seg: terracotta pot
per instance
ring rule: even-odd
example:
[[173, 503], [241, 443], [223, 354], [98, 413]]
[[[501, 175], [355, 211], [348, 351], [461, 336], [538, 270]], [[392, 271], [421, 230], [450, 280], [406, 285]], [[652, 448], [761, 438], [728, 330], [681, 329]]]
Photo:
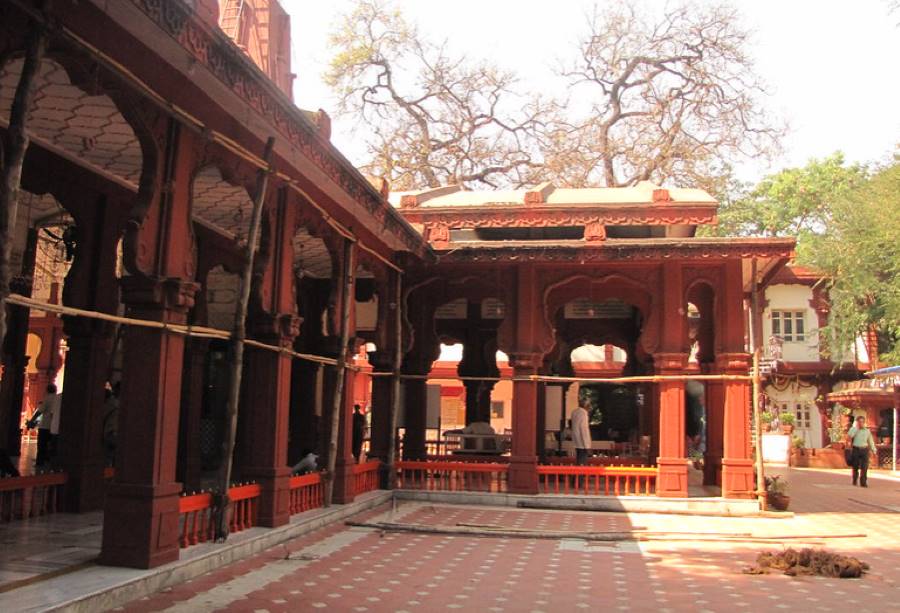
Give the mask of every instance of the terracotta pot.
[[783, 433], [787, 435], [793, 434], [792, 433], [794, 429], [794, 425], [781, 424], [781, 428]]

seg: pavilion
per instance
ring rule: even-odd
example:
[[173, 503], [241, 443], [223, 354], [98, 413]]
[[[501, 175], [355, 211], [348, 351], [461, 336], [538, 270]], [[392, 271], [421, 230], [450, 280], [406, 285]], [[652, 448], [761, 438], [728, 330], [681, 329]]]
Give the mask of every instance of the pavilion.
[[[339, 505], [380, 484], [395, 487], [395, 422], [401, 399], [404, 406], [404, 461], [425, 461], [424, 384], [443, 338], [463, 342], [467, 421], [484, 419], [499, 348], [510, 356], [514, 391], [512, 449], [501, 483], [510, 493], [538, 493], [546, 385], [571, 373], [570, 350], [586, 342], [615, 345], [627, 351], [626, 375], [643, 376], [637, 428], [652, 441], [652, 491], [659, 496], [686, 497], [685, 375], [706, 375], [708, 483], [719, 483], [726, 498], [750, 498], [755, 490], [750, 450], [750, 384], [744, 301], [756, 285], [764, 285], [793, 254], [793, 239], [700, 239], [697, 227], [715, 222], [717, 202], [701, 190], [664, 188], [647, 183], [620, 189], [562, 189], [549, 184], [510, 192], [467, 192], [454, 186], [398, 195], [362, 176], [331, 144], [328, 115], [301, 111], [292, 103], [287, 16], [272, 1], [251, 3], [269, 8], [267, 21], [237, 22], [210, 0], [88, 0], [48, 3], [12, 0], [0, 4], [0, 130], [14, 151], [15, 134], [27, 134], [15, 226], [10, 230], [12, 277], [0, 397], [0, 444], [16, 457], [26, 379], [53, 381], [61, 365], [60, 339], [66, 348], [58, 467], [64, 472], [0, 481], [0, 504], [13, 518], [57, 510], [76, 513], [104, 509], [102, 564], [149, 568], [178, 559], [179, 549], [210, 538], [209, 521], [217, 503], [206, 489], [222, 462], [229, 429], [225, 408], [242, 272], [255, 245], [233, 473], [231, 528], [284, 526], [292, 515], [321, 504], [325, 480]], [[354, 386], [370, 384], [373, 406], [371, 462], [357, 464], [350, 449]], [[122, 384], [114, 465], [107, 467], [102, 444], [108, 384]], [[41, 278], [40, 254], [49, 241], [68, 252], [61, 289]], [[307, 450], [337, 454], [333, 472], [292, 477], [290, 467]], [[370, 347], [371, 383], [353, 357], [362, 346]], [[464, 300], [463, 317], [439, 311]], [[689, 304], [700, 317], [694, 335], [688, 322]], [[39, 352], [29, 367], [28, 346]]]

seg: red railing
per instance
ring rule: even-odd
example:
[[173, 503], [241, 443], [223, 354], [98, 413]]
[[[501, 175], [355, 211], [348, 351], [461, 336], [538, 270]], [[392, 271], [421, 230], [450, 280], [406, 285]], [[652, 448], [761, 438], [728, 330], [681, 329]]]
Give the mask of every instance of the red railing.
[[381, 462], [376, 459], [354, 466], [354, 491], [355, 495], [379, 489], [379, 470]]
[[[181, 525], [181, 536], [179, 541], [182, 548], [211, 540], [214, 536], [213, 505], [213, 495], [207, 492], [180, 497], [179, 510]], [[229, 528], [230, 533], [240, 532], [256, 525], [257, 521], [258, 503], [262, 488], [257, 484], [248, 484], [229, 488], [229, 497], [231, 501]]]
[[62, 472], [19, 477], [12, 477], [0, 479], [0, 521], [5, 522], [53, 513], [57, 512], [64, 487], [67, 481], [67, 474]]
[[[646, 457], [626, 456], [594, 456], [587, 459], [587, 466], [626, 466], [631, 467], [652, 466]], [[541, 464], [562, 466], [569, 465], [575, 465], [575, 457], [570, 457], [549, 456], [543, 460]]]
[[402, 489], [416, 489], [450, 491], [506, 492], [508, 464], [500, 463], [463, 462], [455, 461], [402, 461], [397, 463], [398, 475], [398, 486]]
[[595, 466], [560, 466], [538, 465], [539, 491], [544, 494], [583, 495], [655, 495], [657, 467]]
[[292, 515], [316, 508], [321, 508], [324, 504], [324, 490], [321, 473], [312, 473], [304, 475], [294, 476], [290, 478], [290, 501], [289, 506], [291, 516]]

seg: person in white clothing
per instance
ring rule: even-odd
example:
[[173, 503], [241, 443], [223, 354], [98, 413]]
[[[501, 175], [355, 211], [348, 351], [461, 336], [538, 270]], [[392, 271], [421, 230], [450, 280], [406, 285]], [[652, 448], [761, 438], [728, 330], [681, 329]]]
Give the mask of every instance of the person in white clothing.
[[592, 441], [589, 424], [589, 415], [590, 403], [589, 398], [585, 397], [580, 400], [580, 404], [573, 412], [571, 416], [571, 423], [572, 437], [576, 453], [576, 464], [581, 465], [585, 465], [590, 451], [592, 447]]
[[61, 397], [57, 392], [56, 385], [52, 383], [47, 386], [47, 395], [36, 412], [32, 416], [27, 424], [28, 429], [37, 426], [38, 434], [36, 465], [40, 467], [48, 463], [52, 451], [51, 442], [59, 430], [59, 420]]

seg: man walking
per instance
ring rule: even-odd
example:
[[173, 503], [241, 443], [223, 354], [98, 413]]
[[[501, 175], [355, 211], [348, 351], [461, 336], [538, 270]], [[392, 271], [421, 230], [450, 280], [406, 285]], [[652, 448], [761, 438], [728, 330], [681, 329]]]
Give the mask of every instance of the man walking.
[[870, 451], [877, 456], [877, 450], [874, 439], [870, 431], [866, 426], [866, 418], [861, 415], [857, 416], [855, 425], [847, 432], [852, 446], [851, 456], [852, 470], [852, 482], [855, 487], [858, 480], [861, 487], [867, 487], [867, 473], [870, 457], [869, 453]]
[[585, 465], [590, 451], [592, 447], [592, 442], [589, 424], [589, 416], [590, 402], [587, 397], [582, 397], [578, 407], [572, 412], [571, 421], [572, 438], [576, 452], [576, 465]]
[[365, 436], [366, 424], [366, 419], [365, 415], [361, 413], [361, 408], [359, 404], [355, 404], [352, 420], [352, 452], [358, 463], [359, 461]]

